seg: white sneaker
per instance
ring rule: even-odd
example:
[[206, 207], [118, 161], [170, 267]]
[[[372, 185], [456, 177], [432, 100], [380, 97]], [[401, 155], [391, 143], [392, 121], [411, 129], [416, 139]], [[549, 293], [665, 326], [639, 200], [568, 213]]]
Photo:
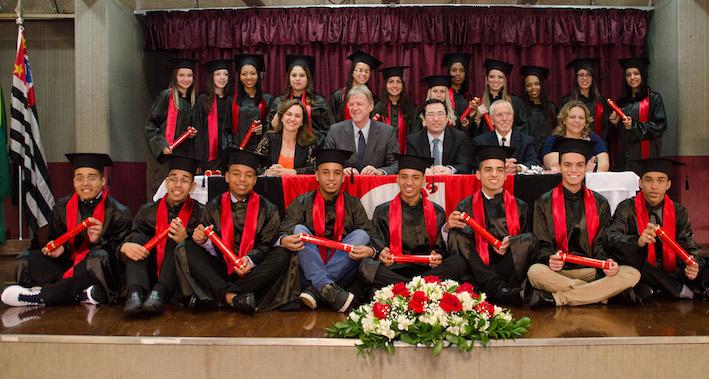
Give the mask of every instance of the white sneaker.
[[308, 291], [303, 291], [299, 296], [299, 298], [303, 304], [304, 304], [309, 308], [313, 310], [317, 308], [317, 301], [314, 295]]
[[26, 288], [18, 285], [10, 285], [2, 293], [1, 298], [2, 302], [10, 306], [26, 306], [41, 305], [44, 303], [40, 296], [41, 287]]
[[92, 285], [84, 290], [79, 296], [80, 302], [85, 304], [96, 305], [107, 304], [108, 302], [107, 296], [102, 286], [98, 285]]

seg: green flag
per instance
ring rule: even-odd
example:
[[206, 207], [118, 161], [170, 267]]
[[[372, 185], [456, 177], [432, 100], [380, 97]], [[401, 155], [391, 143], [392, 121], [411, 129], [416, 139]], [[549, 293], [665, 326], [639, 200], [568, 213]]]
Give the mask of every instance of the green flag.
[[10, 176], [8, 159], [7, 130], [7, 125], [5, 111], [4, 97], [1, 88], [0, 91], [0, 169], [0, 243], [6, 241], [4, 217], [4, 199], [10, 196], [11, 187], [10, 186]]

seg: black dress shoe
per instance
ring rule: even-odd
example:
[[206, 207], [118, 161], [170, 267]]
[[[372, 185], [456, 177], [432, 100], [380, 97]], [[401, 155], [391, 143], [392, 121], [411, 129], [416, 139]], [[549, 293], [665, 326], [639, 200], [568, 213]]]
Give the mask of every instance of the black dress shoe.
[[256, 311], [256, 303], [255, 298], [252, 292], [247, 293], [235, 296], [232, 300], [232, 305], [237, 311], [248, 314], [254, 314]]
[[503, 287], [492, 300], [496, 300], [501, 303], [506, 305], [517, 306], [522, 306], [523, 301], [520, 288], [515, 287], [511, 288], [507, 287]]
[[531, 309], [541, 308], [548, 307], [556, 307], [556, 303], [551, 293], [537, 289], [533, 289], [529, 297], [529, 305]]
[[642, 301], [641, 297], [637, 295], [633, 288], [630, 288], [625, 290], [619, 294], [608, 299], [608, 304], [621, 305], [628, 305], [635, 306], [642, 305]]
[[213, 299], [205, 300], [200, 300], [196, 295], [192, 295], [188, 300], [187, 307], [191, 310], [195, 312], [205, 310], [214, 309], [218, 309], [219, 305], [217, 301]]
[[124, 314], [128, 316], [134, 316], [142, 313], [143, 311], [142, 307], [143, 303], [143, 297], [142, 293], [134, 291], [130, 293], [127, 297], [124, 308]]
[[152, 290], [149, 294], [147, 299], [143, 302], [142, 307], [143, 311], [150, 313], [162, 313], [164, 304], [163, 296], [161, 292], [157, 290]]
[[638, 297], [639, 297], [642, 302], [647, 302], [651, 300], [654, 296], [655, 294], [655, 290], [650, 286], [646, 284], [642, 283], [638, 283], [634, 288], [634, 291]]

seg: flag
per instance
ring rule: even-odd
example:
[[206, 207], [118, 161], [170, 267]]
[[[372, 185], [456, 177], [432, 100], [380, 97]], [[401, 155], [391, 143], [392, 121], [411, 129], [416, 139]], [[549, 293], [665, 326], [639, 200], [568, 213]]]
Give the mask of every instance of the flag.
[[23, 27], [19, 25], [18, 34], [16, 59], [13, 68], [13, 84], [11, 97], [10, 160], [19, 167], [18, 171], [22, 178], [22, 189], [20, 193], [26, 222], [35, 233], [38, 228], [47, 224], [54, 202], [54, 198], [51, 191], [49, 176], [41, 140], [36, 107], [36, 101]]
[[0, 243], [6, 241], [4, 217], [4, 199], [10, 195], [10, 177], [7, 150], [7, 130], [4, 98], [2, 90], [0, 88], [0, 147], [2, 150], [0, 153]]

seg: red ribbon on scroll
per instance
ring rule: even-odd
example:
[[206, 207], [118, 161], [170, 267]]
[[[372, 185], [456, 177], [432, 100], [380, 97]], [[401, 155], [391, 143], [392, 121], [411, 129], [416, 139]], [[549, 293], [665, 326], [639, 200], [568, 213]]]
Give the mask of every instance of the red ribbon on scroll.
[[687, 266], [690, 266], [696, 264], [695, 258], [686, 252], [677, 242], [670, 238], [662, 227], [657, 226], [655, 233], [665, 245], [671, 248], [682, 261], [684, 261]]
[[47, 251], [51, 252], [55, 250], [60, 246], [68, 242], [72, 238], [89, 228], [91, 226], [95, 224], [90, 218], [87, 218], [70, 230], [60, 236], [54, 240], [48, 242], [45, 247]]
[[479, 235], [486, 240], [491, 244], [497, 249], [501, 248], [502, 242], [492, 235], [491, 233], [481, 226], [470, 216], [467, 213], [463, 212], [462, 215], [465, 223], [472, 228], [475, 233]]
[[179, 136], [177, 140], [176, 140], [169, 146], [171, 150], [175, 149], [186, 140], [192, 138], [194, 138], [197, 134], [197, 130], [193, 127], [189, 126], [187, 129], [184, 133]]
[[335, 250], [339, 250], [344, 251], [348, 253], [352, 251], [353, 247], [352, 245], [346, 244], [328, 239], [302, 233], [298, 235], [302, 242], [311, 243], [320, 246]]
[[561, 252], [560, 255], [562, 261], [574, 264], [606, 270], [611, 268], [611, 260], [602, 260], [575, 255]]

